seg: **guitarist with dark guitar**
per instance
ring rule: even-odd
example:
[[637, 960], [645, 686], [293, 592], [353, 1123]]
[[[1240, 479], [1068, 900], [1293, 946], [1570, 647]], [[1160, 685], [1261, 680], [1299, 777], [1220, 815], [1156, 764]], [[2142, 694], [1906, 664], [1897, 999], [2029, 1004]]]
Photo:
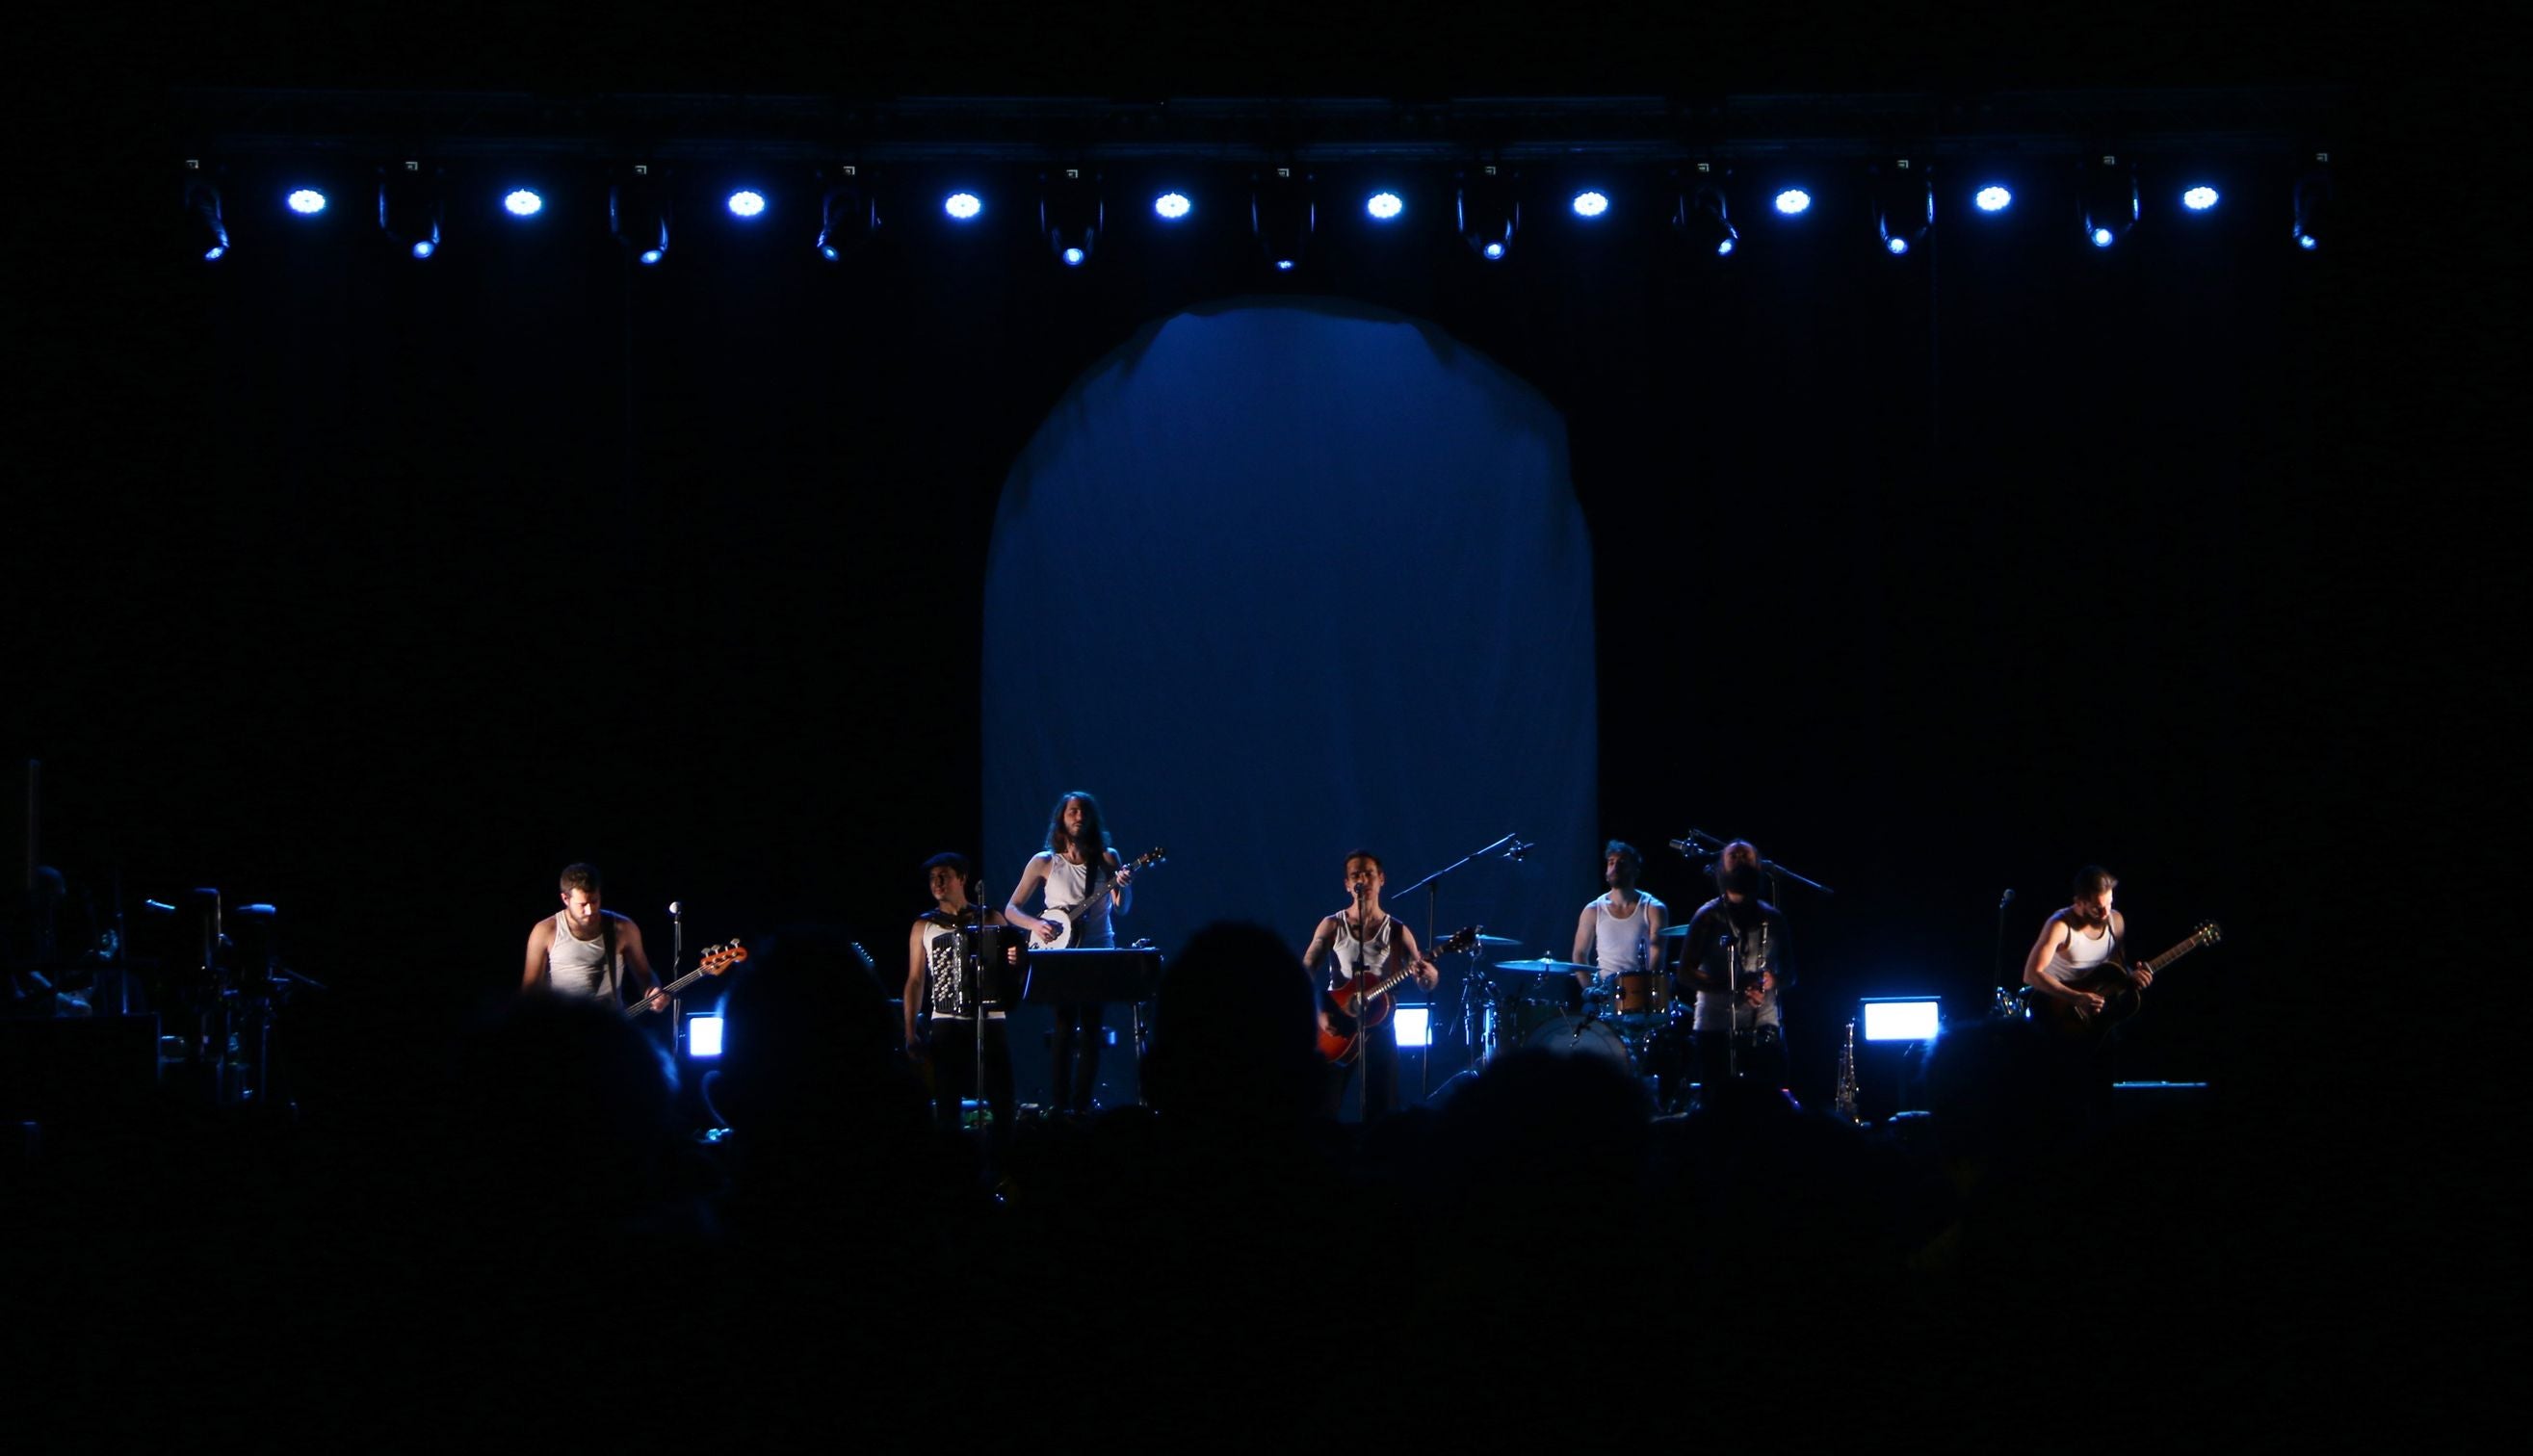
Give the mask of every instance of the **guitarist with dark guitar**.
[[2169, 950], [2149, 960], [2130, 961], [2124, 919], [2113, 903], [2118, 878], [2098, 866], [2086, 866], [2075, 878], [2072, 903], [2046, 919], [2027, 959], [2023, 977], [2034, 1019], [2073, 1041], [2094, 1042], [2139, 1010], [2143, 994], [2159, 971], [2195, 948], [2215, 943], [2221, 933], [2213, 923], [2204, 923]]
[[[1358, 849], [1345, 857], [1343, 883], [1352, 903], [1319, 922], [1303, 961], [1314, 978], [1329, 968], [1320, 985], [1349, 996], [1368, 973], [1373, 984], [1407, 978], [1428, 992], [1439, 982], [1440, 969], [1420, 952], [1413, 931], [1381, 907], [1380, 893], [1386, 881], [1380, 859], [1370, 851]], [[1363, 1005], [1364, 1017], [1355, 1016], [1342, 1001], [1323, 989], [1320, 1015], [1324, 1053], [1333, 1037], [1344, 1043], [1328, 1068], [1325, 1111], [1337, 1117], [1356, 1065], [1363, 1066], [1362, 1120], [1368, 1124], [1395, 1108], [1398, 1100], [1398, 1055], [1394, 1024], [1384, 1016], [1374, 1024], [1362, 1024], [1377, 1009]]]

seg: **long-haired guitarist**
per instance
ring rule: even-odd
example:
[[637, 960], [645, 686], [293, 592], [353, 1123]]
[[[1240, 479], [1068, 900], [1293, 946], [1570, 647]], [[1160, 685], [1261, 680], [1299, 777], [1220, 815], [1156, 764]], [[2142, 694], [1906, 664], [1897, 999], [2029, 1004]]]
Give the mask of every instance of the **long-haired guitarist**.
[[667, 1009], [668, 1000], [649, 964], [639, 926], [627, 916], [603, 909], [603, 882], [597, 866], [583, 862], [565, 866], [560, 877], [561, 911], [537, 922], [527, 940], [522, 991], [546, 989], [562, 996], [601, 1000], [612, 1006], [623, 1005], [627, 990], [655, 1011]]
[[[1414, 983], [1429, 991], [1438, 983], [1440, 970], [1421, 954], [1411, 928], [1384, 910], [1379, 897], [1386, 879], [1380, 858], [1369, 850], [1358, 849], [1345, 856], [1342, 881], [1351, 903], [1320, 921], [1302, 961], [1316, 978], [1327, 967], [1322, 986], [1322, 1025], [1326, 1030], [1328, 1018], [1326, 989], [1342, 989], [1366, 971], [1383, 976], [1411, 965]], [[1364, 1030], [1362, 1054], [1330, 1065], [1325, 1107], [1331, 1118], [1339, 1114], [1355, 1063], [1364, 1065], [1362, 1118], [1367, 1124], [1389, 1112], [1398, 1102], [1398, 1054], [1393, 1018]]]
[[[1014, 1079], [1006, 1030], [1006, 1012], [984, 987], [971, 985], [965, 940], [972, 926], [984, 943], [976, 954], [990, 957], [998, 937], [980, 932], [1005, 925], [1005, 916], [969, 901], [971, 866], [965, 855], [944, 851], [922, 863], [935, 906], [915, 920], [910, 934], [902, 1012], [909, 1055], [928, 1061], [933, 1075], [937, 1120], [946, 1131], [958, 1130], [963, 1096], [973, 1096], [980, 1057], [976, 1039], [982, 1027], [982, 1095], [990, 1108], [995, 1142], [1007, 1141], [1015, 1113]], [[928, 1038], [917, 1017], [928, 1006]]]
[[2075, 875], [2071, 903], [2047, 917], [2026, 961], [2022, 981], [2034, 994], [2057, 1003], [2081, 1022], [2104, 1012], [2105, 996], [2076, 985], [2107, 966], [2124, 971], [2132, 985], [2141, 990], [2152, 981], [2153, 971], [2143, 964], [2128, 966], [2123, 952], [2126, 940], [2124, 919], [2113, 903], [2118, 878], [2098, 865], [2087, 865]]
[[[1031, 858], [1017, 882], [1004, 910], [1009, 922], [1031, 932], [1035, 944], [1046, 945], [1064, 932], [1062, 926], [1026, 908], [1034, 895], [1043, 909], [1063, 909], [1072, 922], [1071, 947], [1102, 948], [1115, 946], [1113, 918], [1132, 909], [1131, 876], [1122, 873], [1095, 797], [1078, 789], [1058, 796], [1041, 850]], [[1097, 1006], [1060, 1005], [1054, 1008], [1052, 1093], [1058, 1104], [1075, 1113], [1090, 1112], [1100, 1057], [1100, 1023]]]

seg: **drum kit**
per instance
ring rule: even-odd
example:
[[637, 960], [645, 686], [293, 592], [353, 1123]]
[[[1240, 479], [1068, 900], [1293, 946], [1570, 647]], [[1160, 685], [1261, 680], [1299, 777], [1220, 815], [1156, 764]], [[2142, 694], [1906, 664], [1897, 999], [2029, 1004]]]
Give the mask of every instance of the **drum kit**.
[[[1490, 1063], [1516, 1050], [1535, 1049], [1557, 1054], [1598, 1056], [1637, 1077], [1658, 1079], [1667, 1086], [1684, 1083], [1685, 1052], [1693, 1000], [1679, 993], [1673, 972], [1658, 950], [1653, 966], [1605, 972], [1591, 964], [1548, 958], [1474, 963], [1466, 982], [1467, 1012], [1480, 1061]], [[1515, 944], [1507, 938], [1480, 935], [1480, 947]], [[1661, 931], [1663, 941], [1683, 937], [1685, 926]]]

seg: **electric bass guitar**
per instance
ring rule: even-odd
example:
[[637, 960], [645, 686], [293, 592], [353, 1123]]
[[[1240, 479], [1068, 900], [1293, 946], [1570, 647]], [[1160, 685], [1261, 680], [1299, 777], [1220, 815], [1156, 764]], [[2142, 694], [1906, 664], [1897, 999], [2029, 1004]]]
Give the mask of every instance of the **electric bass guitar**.
[[[2035, 993], [2027, 998], [2035, 1009], [2034, 1018], [2062, 1036], [2081, 1038], [2100, 1036], [2141, 1010], [2143, 989], [2134, 982], [2131, 971], [2114, 961], [2107, 961], [2067, 983], [2071, 989], [2100, 995], [2105, 1001], [2099, 1012], [2083, 1013], [2075, 1005], [2053, 996]], [[2220, 927], [2213, 922], [2203, 922], [2179, 943], [2143, 964], [2146, 970], [2156, 973], [2199, 947], [2216, 944], [2221, 938]]]
[[[1090, 907], [1086, 904], [1067, 908], [1049, 907], [1038, 917], [1056, 928], [1051, 936], [1031, 939], [1031, 950], [1059, 950], [1075, 948], [1078, 923]], [[1100, 897], [1109, 894], [1111, 887], [1123, 885], [1140, 870], [1166, 862], [1166, 848], [1156, 847], [1122, 864], [1113, 878], [1098, 889]]]
[[[720, 976], [730, 967], [746, 960], [748, 952], [735, 940], [724, 946], [708, 948], [703, 952], [697, 968], [660, 989], [674, 998], [686, 987], [707, 976]], [[637, 1019], [651, 1010], [649, 996], [645, 997], [626, 1008], [627, 1019]]]
[[[1318, 1033], [1319, 1050], [1325, 1059], [1338, 1065], [1349, 1065], [1360, 1055], [1366, 1033], [1388, 1019], [1394, 1004], [1389, 990], [1416, 972], [1422, 961], [1411, 961], [1386, 974], [1369, 970], [1358, 972], [1348, 983], [1329, 993], [1328, 1028]], [[1474, 949], [1479, 943], [1480, 927], [1468, 925], [1426, 951], [1426, 960]]]

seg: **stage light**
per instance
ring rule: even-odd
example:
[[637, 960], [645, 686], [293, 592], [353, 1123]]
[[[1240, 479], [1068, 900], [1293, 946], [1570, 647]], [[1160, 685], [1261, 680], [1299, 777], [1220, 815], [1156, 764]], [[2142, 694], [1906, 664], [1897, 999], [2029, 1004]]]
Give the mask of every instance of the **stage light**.
[[416, 261], [429, 260], [441, 244], [443, 209], [440, 170], [411, 159], [380, 169], [378, 194], [379, 225], [387, 238]]
[[1455, 213], [1460, 235], [1475, 254], [1488, 261], [1500, 261], [1507, 256], [1522, 222], [1517, 173], [1504, 171], [1493, 164], [1482, 164], [1473, 171], [1461, 173], [1455, 193]]
[[199, 161], [188, 161], [182, 196], [183, 247], [206, 262], [216, 262], [225, 256], [231, 245], [224, 221], [220, 192], [213, 183], [199, 175]]
[[732, 193], [727, 200], [727, 206], [733, 215], [741, 219], [753, 219], [763, 215], [767, 206], [766, 199], [760, 194], [752, 190], [742, 189]]
[[1588, 219], [1596, 219], [1606, 214], [1610, 204], [1606, 195], [1596, 191], [1586, 191], [1576, 195], [1572, 201], [1572, 208], [1576, 215]]
[[1926, 236], [1935, 215], [1931, 169], [1920, 160], [1903, 157], [1871, 167], [1869, 191], [1878, 234], [1888, 254], [1902, 257]]
[[1080, 267], [1090, 259], [1104, 224], [1104, 204], [1100, 192], [1098, 175], [1068, 167], [1040, 177], [1040, 228], [1055, 256], [1068, 267]]
[[724, 1047], [724, 1019], [718, 1013], [688, 1016], [686, 1044], [689, 1057], [700, 1059], [721, 1057]]
[[1423, 1048], [1432, 1046], [1432, 1012], [1430, 1007], [1399, 1005], [1394, 1008], [1392, 1015], [1396, 1044], [1402, 1048]]
[[832, 186], [824, 194], [821, 204], [821, 227], [815, 245], [819, 256], [830, 262], [838, 262], [871, 239], [881, 226], [875, 196], [862, 185], [856, 166], [841, 167]]
[[609, 224], [611, 233], [635, 254], [637, 262], [646, 266], [660, 264], [670, 247], [672, 212], [667, 175], [641, 163], [632, 164], [612, 180], [609, 195]]
[[2185, 207], [2193, 211], [2204, 211], [2213, 207], [2219, 200], [2219, 194], [2214, 188], [2203, 184], [2191, 187], [2183, 193], [2181, 200]]
[[1192, 210], [1191, 201], [1183, 195], [1175, 192], [1161, 194], [1154, 201], [1154, 212], [1161, 220], [1173, 222], [1182, 220], [1189, 216]]
[[2297, 248], [2308, 252], [2317, 251], [2328, 240], [2335, 221], [2335, 182], [2327, 169], [2328, 153], [2316, 153], [2314, 167], [2297, 180], [2293, 196], [2295, 217], [2293, 235]]
[[1385, 191], [1374, 194], [1367, 200], [1366, 208], [1368, 214], [1376, 221], [1386, 222], [1394, 220], [1403, 213], [1403, 201], [1394, 194]]
[[2001, 185], [1990, 185], [1979, 190], [1974, 196], [1974, 204], [1982, 211], [1992, 213], [2003, 211], [2011, 205], [2013, 195], [2009, 189]]
[[1774, 205], [1781, 214], [1789, 216], [1798, 215], [1808, 209], [1812, 200], [1808, 193], [1798, 188], [1791, 188], [1779, 192], [1774, 199]]
[[2081, 163], [2080, 196], [2084, 233], [2095, 249], [2108, 249], [2131, 229], [2139, 217], [2139, 197], [2134, 165], [2123, 163], [2115, 154], [2101, 154]]
[[1940, 1001], [1930, 997], [1892, 997], [1888, 998], [1865, 998], [1860, 1001], [1862, 1036], [1868, 1042], [1934, 1040], [1940, 1033]]
[[526, 189], [516, 189], [503, 198], [503, 208], [512, 216], [524, 219], [540, 214], [544, 207], [544, 201], [539, 193]]
[[1253, 232], [1266, 259], [1277, 272], [1293, 272], [1305, 257], [1317, 223], [1311, 174], [1286, 166], [1272, 166], [1253, 174], [1251, 196]]
[[286, 206], [293, 212], [302, 216], [313, 217], [324, 212], [327, 205], [327, 198], [321, 190], [302, 188], [290, 192], [285, 199]]
[[950, 195], [944, 202], [944, 210], [951, 219], [963, 222], [971, 221], [981, 215], [982, 202], [972, 194], [961, 192]]
[[1696, 163], [1692, 172], [1681, 180], [1686, 184], [1676, 204], [1672, 220], [1675, 234], [1694, 257], [1730, 257], [1738, 244], [1738, 232], [1729, 219], [1729, 205], [1722, 176], [1709, 163]]

